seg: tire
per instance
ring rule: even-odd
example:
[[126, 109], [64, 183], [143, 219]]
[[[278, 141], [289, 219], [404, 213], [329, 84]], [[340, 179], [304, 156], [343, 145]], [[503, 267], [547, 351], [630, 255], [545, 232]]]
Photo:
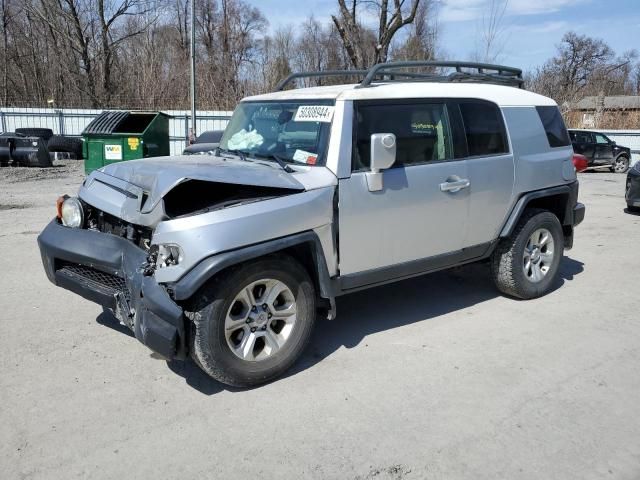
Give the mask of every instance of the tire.
[[[227, 385], [238, 387], [251, 387], [270, 381], [290, 368], [305, 348], [310, 338], [316, 314], [314, 285], [305, 269], [291, 257], [280, 255], [267, 257], [235, 267], [218, 277], [201, 289], [185, 313], [192, 323], [191, 340], [191, 357], [211, 377]], [[285, 290], [271, 300], [266, 300], [270, 306], [259, 305], [267, 295], [262, 290], [277, 292], [283, 285]], [[279, 317], [290, 310], [279, 305], [292, 305], [293, 301], [296, 314]], [[251, 310], [248, 303], [255, 305], [257, 310]], [[273, 347], [282, 340], [278, 348]]]
[[[557, 275], [564, 250], [564, 240], [562, 228], [558, 219], [554, 214], [548, 211], [536, 209], [526, 210], [510, 236], [500, 241], [491, 258], [491, 270], [494, 281], [498, 289], [504, 294], [521, 299], [532, 299], [543, 295], [549, 292]], [[525, 248], [535, 245], [529, 241], [541, 231], [546, 231], [551, 237], [552, 242], [541, 243], [530, 255]], [[528, 257], [530, 266], [525, 274]]]
[[47, 146], [50, 152], [64, 152], [71, 153], [75, 154], [77, 158], [82, 158], [82, 145], [83, 147], [82, 139], [78, 138], [64, 136], [58, 135], [53, 135], [49, 140]]
[[46, 143], [53, 135], [53, 130], [46, 128], [16, 128], [15, 131], [17, 133], [23, 135], [27, 137], [38, 137], [44, 139]]
[[610, 170], [615, 173], [619, 173], [624, 174], [629, 170], [630, 159], [625, 155], [619, 155], [614, 161], [613, 165]]

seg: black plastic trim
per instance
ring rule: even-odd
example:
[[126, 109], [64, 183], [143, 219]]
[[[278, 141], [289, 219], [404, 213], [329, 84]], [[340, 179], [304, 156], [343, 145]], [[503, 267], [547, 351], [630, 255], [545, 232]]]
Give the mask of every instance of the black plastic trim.
[[[50, 281], [59, 286], [78, 294], [84, 298], [114, 310], [118, 310], [134, 324], [132, 328], [137, 339], [153, 350], [168, 358], [185, 358], [188, 352], [183, 311], [169, 296], [163, 287], [157, 283], [153, 277], [144, 275], [147, 253], [128, 240], [110, 234], [62, 226], [54, 218], [37, 238], [45, 271]], [[102, 286], [63, 267], [69, 264], [81, 265], [120, 277], [124, 282], [127, 292], [119, 292]], [[136, 312], [135, 321], [129, 316], [132, 310]]]
[[180, 279], [176, 283], [166, 285], [173, 293], [175, 300], [180, 301], [188, 299], [213, 276], [224, 269], [237, 264], [286, 249], [293, 246], [309, 243], [313, 245], [312, 251], [318, 276], [317, 278], [320, 289], [320, 296], [324, 298], [332, 298], [333, 294], [332, 283], [329, 276], [326, 261], [319, 238], [314, 232], [309, 231], [273, 240], [214, 255], [203, 260]]
[[102, 287], [98, 285], [89, 285], [85, 278], [62, 269], [55, 272], [55, 284], [60, 287], [73, 292], [88, 300], [108, 308], [115, 309], [117, 305], [113, 290]]
[[491, 255], [496, 242], [490, 242], [466, 248], [458, 251], [394, 265], [341, 276], [338, 280], [339, 284], [340, 295], [361, 289], [393, 282], [421, 275], [484, 259]]
[[535, 199], [547, 197], [562, 194], [568, 195], [568, 200], [565, 206], [565, 212], [563, 225], [573, 225], [573, 208], [576, 204], [578, 191], [578, 181], [573, 182], [573, 183], [534, 191], [525, 194], [520, 197], [513, 209], [501, 231], [500, 238], [508, 237], [513, 230], [529, 202]]
[[578, 225], [584, 220], [586, 208], [584, 204], [580, 203], [577, 203], [573, 210], [573, 225], [574, 227]]

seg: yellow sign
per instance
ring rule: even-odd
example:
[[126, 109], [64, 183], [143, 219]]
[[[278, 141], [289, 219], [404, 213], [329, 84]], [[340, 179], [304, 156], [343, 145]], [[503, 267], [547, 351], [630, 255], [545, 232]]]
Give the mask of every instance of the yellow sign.
[[137, 150], [140, 142], [138, 138], [135, 138], [131, 137], [133, 138], [128, 138], [128, 145], [131, 150]]

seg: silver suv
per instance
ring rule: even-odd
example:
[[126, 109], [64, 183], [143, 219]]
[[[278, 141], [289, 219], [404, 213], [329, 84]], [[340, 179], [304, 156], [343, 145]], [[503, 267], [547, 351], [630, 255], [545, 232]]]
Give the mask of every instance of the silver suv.
[[523, 90], [520, 70], [484, 64], [408, 62], [375, 65], [371, 70], [298, 74], [286, 79], [281, 88], [302, 76], [359, 75], [362, 83], [283, 90], [244, 99], [237, 108], [214, 154], [139, 160], [109, 165], [86, 178], [77, 197], [61, 197], [57, 215], [37, 239], [49, 280], [111, 310], [145, 345], [169, 359], [192, 357], [206, 373], [225, 384], [248, 387], [271, 380], [291, 366], [308, 343], [316, 315], [336, 316], [335, 297], [354, 291], [471, 262], [487, 260], [498, 289], [510, 296], [529, 300], [551, 290], [565, 249], [572, 247], [574, 227], [584, 219], [584, 206], [577, 202], [578, 188], [569, 137], [554, 100]]

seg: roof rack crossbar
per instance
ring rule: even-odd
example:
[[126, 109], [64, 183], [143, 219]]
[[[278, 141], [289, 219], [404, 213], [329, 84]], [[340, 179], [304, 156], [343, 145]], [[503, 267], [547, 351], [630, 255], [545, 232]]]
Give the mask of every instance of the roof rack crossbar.
[[[376, 77], [385, 74], [391, 74], [398, 76], [406, 72], [396, 72], [395, 70], [405, 68], [427, 67], [436, 68], [454, 68], [456, 73], [449, 75], [436, 75], [427, 78], [431, 81], [459, 81], [463, 79], [467, 79], [473, 81], [483, 81], [490, 82], [497, 81], [504, 85], [506, 83], [514, 86], [523, 87], [522, 71], [516, 68], [499, 65], [471, 62], [441, 61], [404, 61], [402, 62], [395, 62], [381, 63], [373, 66], [368, 72], [366, 76], [360, 84], [355, 88], [362, 88], [369, 87]], [[475, 72], [464, 72], [462, 68], [475, 70]], [[498, 73], [487, 73], [487, 70]]]
[[[403, 61], [376, 64], [368, 70], [336, 70], [292, 73], [276, 86], [276, 91], [280, 91], [293, 81], [300, 78], [316, 78], [341, 76], [346, 77], [362, 77], [363, 79], [355, 88], [368, 88], [376, 81], [390, 82], [399, 81], [434, 82], [454, 82], [491, 83], [522, 88], [524, 84], [521, 70], [517, 68], [499, 65], [471, 62], [443, 61]], [[418, 68], [416, 67], [431, 68], [434, 72], [407, 72], [406, 68]], [[447, 74], [435, 72], [439, 68], [454, 68], [453, 72]]]
[[276, 91], [280, 91], [284, 89], [284, 87], [293, 81], [300, 78], [326, 77], [345, 76], [352, 76], [365, 77], [369, 71], [367, 70], [328, 70], [330, 71], [314, 72], [300, 72], [291, 74], [279, 83], [276, 87]]

